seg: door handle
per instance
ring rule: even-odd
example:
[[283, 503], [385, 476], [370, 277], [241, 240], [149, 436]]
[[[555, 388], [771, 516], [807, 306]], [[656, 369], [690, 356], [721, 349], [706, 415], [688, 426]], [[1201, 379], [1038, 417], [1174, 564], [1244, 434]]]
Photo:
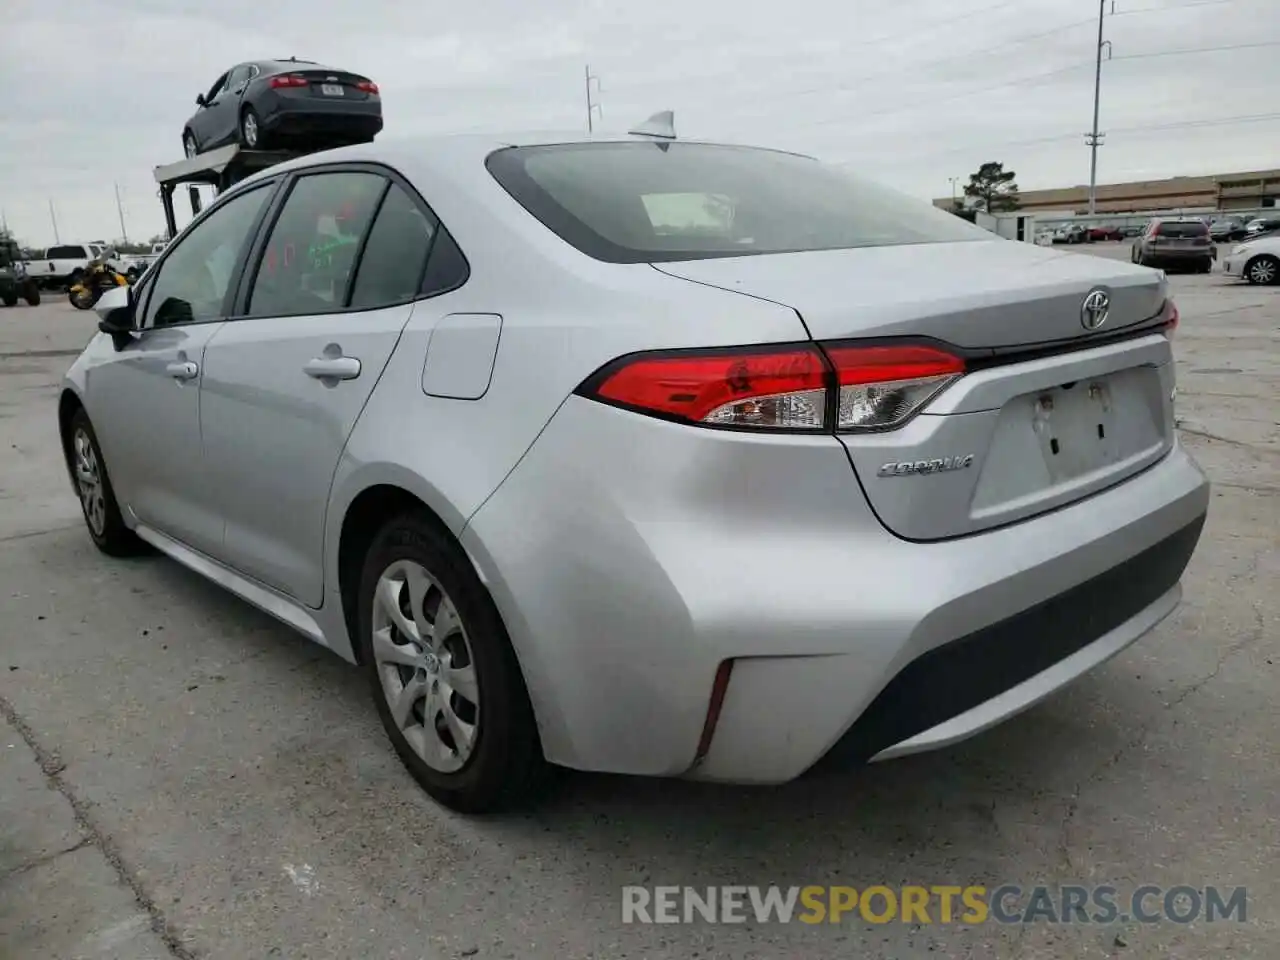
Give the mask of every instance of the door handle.
[[199, 374], [199, 368], [196, 363], [189, 361], [169, 363], [166, 367], [166, 372], [175, 379], [182, 381], [186, 381], [194, 379]]
[[325, 357], [313, 358], [304, 365], [304, 372], [312, 378], [322, 380], [349, 380], [357, 378], [361, 372], [361, 362], [356, 358], [343, 356], [331, 357]]

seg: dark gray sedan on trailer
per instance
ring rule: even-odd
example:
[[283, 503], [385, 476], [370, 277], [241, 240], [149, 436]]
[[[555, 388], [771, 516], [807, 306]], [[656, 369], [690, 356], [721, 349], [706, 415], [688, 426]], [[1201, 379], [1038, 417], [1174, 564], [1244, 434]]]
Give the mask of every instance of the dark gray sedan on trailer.
[[197, 110], [185, 123], [182, 134], [184, 152], [188, 157], [234, 143], [253, 150], [286, 145], [320, 149], [373, 141], [383, 126], [380, 94], [376, 83], [362, 75], [300, 59], [242, 62], [218, 77], [207, 91], [196, 96]]

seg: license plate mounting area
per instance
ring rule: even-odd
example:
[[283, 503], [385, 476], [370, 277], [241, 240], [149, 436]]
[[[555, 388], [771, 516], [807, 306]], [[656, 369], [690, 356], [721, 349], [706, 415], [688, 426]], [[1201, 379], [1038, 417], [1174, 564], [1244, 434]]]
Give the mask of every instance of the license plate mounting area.
[[1034, 400], [1032, 425], [1049, 475], [1055, 483], [1069, 480], [1115, 463], [1119, 455], [1116, 445], [1117, 436], [1114, 397], [1106, 378], [1090, 378], [1041, 392]]

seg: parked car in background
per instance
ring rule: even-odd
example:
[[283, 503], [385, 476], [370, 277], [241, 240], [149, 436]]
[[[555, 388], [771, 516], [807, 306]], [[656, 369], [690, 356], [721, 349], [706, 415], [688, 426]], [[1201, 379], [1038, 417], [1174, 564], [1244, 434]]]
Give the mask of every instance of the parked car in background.
[[1057, 229], [1052, 242], [1058, 244], [1077, 244], [1086, 242], [1087, 238], [1087, 232], [1085, 226], [1078, 224], [1074, 224]]
[[1108, 225], [1094, 225], [1087, 228], [1087, 238], [1089, 242], [1098, 242], [1117, 241], [1123, 239], [1123, 234], [1119, 227]]
[[1244, 279], [1253, 284], [1262, 285], [1272, 285], [1280, 283], [1280, 231], [1261, 235], [1236, 246], [1222, 259], [1222, 270], [1225, 275]]
[[1182, 266], [1204, 274], [1211, 271], [1216, 252], [1211, 239], [1209, 227], [1202, 218], [1156, 218], [1149, 223], [1144, 234], [1133, 243], [1131, 249], [1132, 262], [1146, 266], [1165, 267]]
[[197, 110], [183, 126], [182, 139], [185, 156], [191, 157], [235, 142], [250, 150], [295, 145], [318, 149], [372, 141], [384, 126], [378, 85], [363, 75], [302, 60], [256, 61], [239, 64], [217, 78], [207, 92], [197, 95]]
[[1268, 217], [1266, 218], [1256, 218], [1250, 221], [1246, 226], [1245, 239], [1268, 234], [1280, 230], [1280, 217]]
[[821, 762], [839, 767], [947, 746], [1015, 715], [1118, 654], [1173, 612], [1207, 513], [1210, 485], [1174, 431], [1174, 304], [1163, 273], [1005, 240], [950, 214], [804, 156], [734, 144], [566, 135], [438, 137], [299, 156], [231, 187], [179, 234], [133, 292], [110, 291], [97, 306], [101, 326], [63, 380], [57, 414], [68, 473], [93, 542], [109, 556], [150, 544], [360, 666], [382, 725], [410, 772], [440, 802], [473, 812], [527, 803], [549, 764], [596, 771], [768, 784], [789, 781]]
[[1130, 224], [1121, 228], [1122, 237], [1126, 239], [1140, 236], [1145, 232], [1146, 226], [1138, 224]]
[[1210, 235], [1212, 240], [1219, 243], [1233, 242], [1243, 239], [1246, 235], [1246, 224], [1237, 218], [1221, 218], [1213, 220], [1210, 224]]

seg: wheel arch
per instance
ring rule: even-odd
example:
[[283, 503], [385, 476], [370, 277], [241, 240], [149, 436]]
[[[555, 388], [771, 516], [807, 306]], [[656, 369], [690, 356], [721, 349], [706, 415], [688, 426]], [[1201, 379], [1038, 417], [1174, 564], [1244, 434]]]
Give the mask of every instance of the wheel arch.
[[64, 462], [72, 487], [76, 490], [76, 480], [72, 461], [71, 440], [71, 423], [77, 413], [85, 408], [83, 402], [75, 390], [64, 386], [59, 398], [57, 415], [58, 419], [59, 433]]
[[411, 511], [424, 518], [467, 559], [486, 588], [487, 584], [484, 574], [460, 542], [453, 528], [423, 496], [395, 482], [378, 482], [365, 487], [353, 496], [343, 511], [341, 521], [337, 527], [335, 556], [337, 596], [341, 606], [341, 621], [346, 630], [355, 663], [361, 663], [363, 656], [359, 644], [358, 591], [364, 559], [377, 533], [391, 518]]

